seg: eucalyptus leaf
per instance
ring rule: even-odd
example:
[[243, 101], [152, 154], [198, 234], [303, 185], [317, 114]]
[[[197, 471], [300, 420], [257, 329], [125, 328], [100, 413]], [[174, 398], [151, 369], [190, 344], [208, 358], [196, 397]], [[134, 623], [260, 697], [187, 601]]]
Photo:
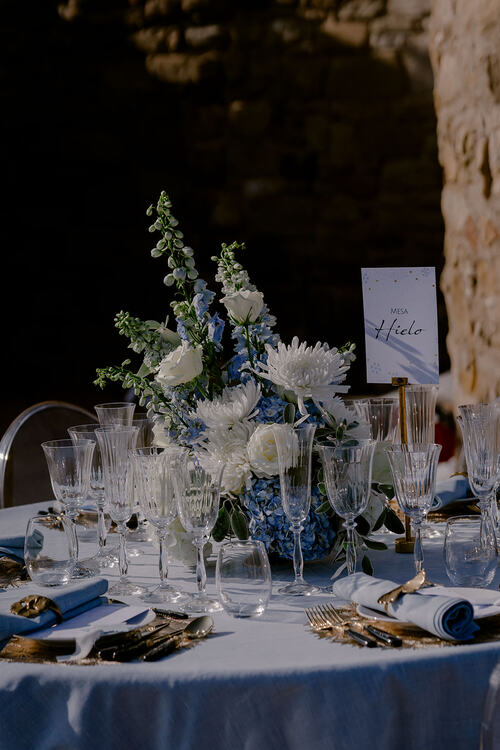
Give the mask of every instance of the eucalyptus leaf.
[[321, 514], [327, 513], [331, 508], [330, 503], [327, 501], [322, 503], [319, 507], [315, 508], [315, 512]]
[[230, 521], [231, 527], [233, 531], [237, 538], [241, 540], [245, 540], [249, 538], [249, 532], [247, 519], [244, 513], [237, 509], [235, 509], [232, 513], [230, 517]]
[[317, 486], [318, 486], [319, 492], [324, 496], [328, 495], [327, 494], [326, 487], [324, 483], [323, 482], [319, 482]]
[[402, 534], [405, 532], [405, 527], [395, 512], [390, 508], [390, 507], [386, 508], [386, 513], [384, 521], [384, 524], [387, 529], [395, 533]]
[[372, 576], [374, 571], [373, 566], [371, 562], [369, 557], [366, 555], [364, 555], [361, 561], [361, 566], [364, 573], [369, 575]]
[[370, 525], [366, 519], [362, 516], [358, 516], [356, 519], [356, 532], [362, 536], [366, 536], [370, 531]]
[[376, 531], [381, 528], [384, 523], [385, 518], [386, 514], [386, 510], [384, 507], [384, 509], [376, 521], [372, 529], [372, 531]]
[[231, 520], [228, 512], [224, 506], [222, 506], [219, 511], [217, 519], [215, 524], [212, 530], [212, 536], [215, 542], [222, 542], [229, 532], [231, 525]]
[[291, 403], [287, 403], [283, 411], [283, 418], [285, 423], [293, 425], [295, 420], [296, 409], [295, 405]]
[[384, 484], [378, 484], [377, 487], [378, 487], [378, 491], [382, 493], [391, 500], [394, 496], [394, 488], [392, 485]]
[[387, 545], [381, 542], [366, 538], [364, 538], [364, 542], [369, 549], [377, 550], [378, 551], [387, 550]]

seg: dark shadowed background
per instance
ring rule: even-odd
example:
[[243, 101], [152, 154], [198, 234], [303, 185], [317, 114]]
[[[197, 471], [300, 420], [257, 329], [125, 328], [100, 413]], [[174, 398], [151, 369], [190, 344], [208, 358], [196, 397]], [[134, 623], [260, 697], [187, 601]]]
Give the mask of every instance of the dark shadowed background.
[[[120, 363], [127, 354], [124, 341], [114, 329], [113, 316], [122, 308], [139, 317], [162, 319], [169, 313], [170, 292], [161, 282], [167, 270], [165, 260], [153, 260], [149, 253], [159, 235], [149, 235], [146, 210], [163, 189], [170, 195], [187, 243], [194, 248], [199, 272], [213, 288], [214, 264], [209, 260], [223, 242], [244, 241], [248, 248], [242, 260], [278, 321], [278, 330], [286, 343], [296, 334], [313, 345], [318, 339], [336, 345], [355, 340], [359, 355], [349, 379], [355, 394], [375, 390], [365, 382], [361, 266], [435, 265], [439, 274], [443, 264], [443, 228], [440, 207], [441, 173], [437, 159], [431, 71], [427, 51], [428, 0], [167, 0], [70, 0], [66, 3], [10, 0], [2, 3], [1, 50], [3, 216], [2, 221], [3, 347], [1, 429], [22, 409], [40, 400], [59, 398], [87, 405], [123, 397], [118, 385], [99, 392], [92, 384], [96, 367]], [[440, 294], [441, 371], [447, 369], [445, 307]]]

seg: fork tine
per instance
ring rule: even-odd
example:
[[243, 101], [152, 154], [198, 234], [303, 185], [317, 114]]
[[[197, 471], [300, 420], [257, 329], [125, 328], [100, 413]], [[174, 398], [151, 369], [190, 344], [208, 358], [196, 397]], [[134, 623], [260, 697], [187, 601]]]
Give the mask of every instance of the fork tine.
[[334, 606], [330, 604], [326, 604], [324, 607], [326, 611], [328, 616], [332, 617], [335, 621], [341, 624], [346, 623], [346, 620], [342, 616], [335, 608]]

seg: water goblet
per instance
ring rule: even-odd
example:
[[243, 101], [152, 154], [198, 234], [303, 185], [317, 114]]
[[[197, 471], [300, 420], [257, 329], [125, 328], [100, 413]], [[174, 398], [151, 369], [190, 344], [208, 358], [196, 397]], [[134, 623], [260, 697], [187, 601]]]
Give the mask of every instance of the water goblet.
[[96, 428], [96, 435], [101, 452], [106, 500], [109, 513], [112, 519], [116, 524], [120, 540], [119, 551], [119, 581], [111, 587], [109, 591], [111, 595], [142, 595], [147, 593], [147, 588], [129, 580], [128, 575], [128, 559], [126, 545], [127, 523], [132, 515], [134, 504], [134, 494], [133, 473], [131, 465], [130, 452], [136, 445], [138, 432], [138, 428], [133, 426], [110, 425]]
[[100, 425], [112, 424], [119, 425], [132, 425], [132, 422], [135, 408], [135, 404], [130, 402], [109, 402], [96, 405], [94, 407], [97, 414]]
[[27, 571], [32, 581], [42, 586], [57, 586], [69, 583], [73, 577], [78, 555], [78, 543], [74, 525], [68, 517], [55, 514], [32, 517], [28, 522], [25, 539], [24, 556]]
[[[148, 520], [145, 516], [139, 500], [138, 484], [136, 480], [135, 484], [136, 492], [136, 502], [134, 510], [137, 518], [137, 527], [132, 530], [129, 529], [128, 536], [128, 540], [132, 542], [141, 542], [152, 541], [152, 535]], [[152, 446], [154, 436], [153, 432], [154, 420], [145, 413], [134, 412], [132, 421], [132, 425], [139, 428], [137, 443], [137, 447], [147, 447]], [[134, 556], [141, 554], [138, 548]], [[132, 551], [129, 546], [129, 556]]]
[[411, 519], [415, 531], [414, 554], [414, 563], [417, 574], [423, 569], [423, 563], [424, 559], [421, 536], [421, 528], [427, 514], [431, 507], [435, 492], [436, 475], [441, 445], [434, 444], [394, 445], [386, 449], [392, 473], [397, 502], [402, 512]]
[[407, 442], [411, 444], [431, 444], [435, 443], [435, 430], [436, 406], [438, 391], [438, 385], [408, 385], [405, 389], [406, 417], [407, 421]]
[[177, 516], [177, 502], [176, 502], [173, 461], [169, 461], [168, 451], [159, 447], [139, 447], [131, 451], [140, 504], [146, 518], [158, 531], [160, 551], [159, 556], [159, 565], [160, 585], [143, 599], [149, 602], [179, 602], [182, 596], [181, 592], [167, 582], [168, 570], [167, 545], [167, 537], [170, 525]]
[[105, 507], [105, 493], [101, 454], [100, 448], [97, 442], [95, 431], [99, 424], [92, 424], [76, 425], [68, 428], [68, 432], [73, 441], [81, 439], [85, 439], [92, 440], [96, 443], [93, 455], [91, 467], [90, 480], [89, 497], [95, 504], [97, 508], [97, 536], [98, 552], [92, 559], [96, 561], [100, 568], [114, 566], [118, 561], [117, 555], [113, 552], [106, 548], [108, 525], [106, 520]]
[[354, 532], [356, 525], [355, 519], [366, 509], [370, 494], [372, 465], [376, 442], [372, 440], [359, 440], [356, 445], [348, 446], [318, 446], [323, 468], [328, 500], [333, 509], [344, 521], [344, 526], [346, 530], [346, 557], [347, 575], [355, 573], [357, 559]]
[[307, 424], [294, 429], [290, 424], [272, 426], [277, 450], [282, 504], [287, 518], [291, 525], [294, 541], [293, 565], [294, 569], [294, 581], [280, 588], [278, 593], [296, 596], [308, 596], [319, 591], [318, 588], [306, 582], [303, 576], [303, 558], [300, 540], [304, 522], [310, 510], [311, 496], [311, 471], [312, 449], [316, 425]]
[[218, 611], [222, 608], [220, 602], [207, 596], [206, 591], [206, 571], [203, 550], [218, 516], [220, 491], [224, 464], [218, 463], [211, 472], [205, 470], [193, 456], [181, 456], [176, 461], [174, 474], [177, 485], [177, 497], [179, 517], [185, 529], [194, 535], [193, 543], [197, 551], [197, 565], [196, 569], [197, 593], [189, 597], [189, 602], [183, 609], [193, 613], [206, 613]]
[[498, 555], [496, 537], [490, 524], [484, 527], [484, 519], [480, 516], [459, 516], [451, 518], [447, 521], [445, 533], [444, 550], [445, 567], [448, 576], [453, 585], [469, 587], [486, 587], [491, 583], [494, 577], [498, 563]]
[[266, 550], [264, 545], [261, 541], [249, 540], [233, 540], [225, 541], [219, 549], [216, 568], [216, 585], [219, 598], [225, 611], [237, 618], [259, 616], [266, 610], [271, 594], [272, 586], [271, 571]]
[[[91, 463], [96, 442], [86, 439], [60, 439], [41, 443], [48, 466], [50, 481], [55, 497], [62, 505], [76, 532], [76, 519], [78, 515], [78, 509], [87, 498], [90, 484]], [[85, 566], [77, 561], [73, 574], [73, 578], [83, 578], [95, 576], [98, 566], [89, 560]]]

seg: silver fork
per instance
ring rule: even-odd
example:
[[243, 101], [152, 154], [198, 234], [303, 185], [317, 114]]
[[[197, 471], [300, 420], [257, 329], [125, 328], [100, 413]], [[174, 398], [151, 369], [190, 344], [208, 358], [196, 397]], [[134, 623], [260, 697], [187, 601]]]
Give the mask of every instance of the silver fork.
[[[366, 625], [362, 623], [358, 623], [360, 627], [378, 640], [389, 646], [395, 647], [399, 647], [403, 644], [401, 638], [371, 625]], [[322, 606], [328, 618], [329, 617], [340, 625], [349, 626], [350, 624], [348, 620], [331, 604], [327, 604]]]
[[324, 605], [319, 605], [305, 610], [306, 615], [312, 628], [317, 631], [322, 631], [330, 629], [340, 629], [346, 635], [359, 644], [372, 648], [377, 646], [377, 642], [373, 639], [351, 628], [348, 623], [344, 623], [330, 617], [326, 611]]

